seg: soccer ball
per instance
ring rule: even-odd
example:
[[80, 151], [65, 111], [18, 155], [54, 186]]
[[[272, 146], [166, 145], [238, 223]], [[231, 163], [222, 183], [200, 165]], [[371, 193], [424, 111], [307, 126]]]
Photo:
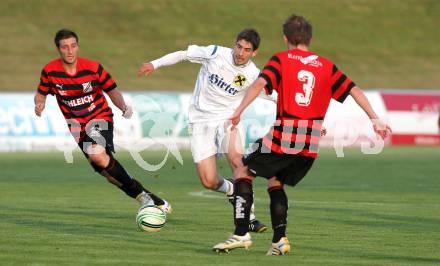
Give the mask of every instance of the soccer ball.
[[141, 231], [150, 232], [156, 232], [160, 231], [162, 227], [163, 227], [166, 221], [166, 214], [163, 210], [156, 206], [152, 205], [147, 205], [149, 206], [142, 207], [138, 212], [136, 218], [136, 222], [138, 226], [138, 227]]

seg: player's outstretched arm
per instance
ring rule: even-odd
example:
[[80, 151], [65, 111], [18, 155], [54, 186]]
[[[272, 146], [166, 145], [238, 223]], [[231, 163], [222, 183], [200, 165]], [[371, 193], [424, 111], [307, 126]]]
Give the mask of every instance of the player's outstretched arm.
[[34, 97], [35, 109], [35, 114], [40, 117], [45, 107], [46, 97], [47, 96], [42, 94], [38, 92], [37, 92]]
[[243, 99], [238, 107], [230, 119], [233, 125], [237, 125], [240, 121], [240, 117], [243, 111], [259, 96], [262, 90], [266, 85], [267, 84], [266, 80], [260, 77], [254, 81], [250, 86], [247, 91]]
[[142, 75], [146, 76], [150, 74], [155, 70], [161, 67], [166, 66], [172, 65], [187, 59], [187, 52], [186, 50], [184, 51], [177, 51], [166, 55], [158, 59], [146, 63], [142, 63], [138, 71], [138, 76]]
[[392, 131], [390, 127], [386, 123], [382, 121], [374, 111], [366, 96], [365, 95], [359, 87], [356, 86], [351, 89], [350, 94], [359, 106], [361, 107], [371, 120], [373, 124], [373, 128], [376, 133], [383, 139], [384, 139], [390, 135]]
[[122, 95], [118, 89], [116, 88], [106, 93], [110, 96], [109, 97], [115, 106], [117, 106], [122, 112], [122, 116], [127, 119], [130, 119], [133, 113], [132, 108], [132, 107], [126, 104], [124, 99]]

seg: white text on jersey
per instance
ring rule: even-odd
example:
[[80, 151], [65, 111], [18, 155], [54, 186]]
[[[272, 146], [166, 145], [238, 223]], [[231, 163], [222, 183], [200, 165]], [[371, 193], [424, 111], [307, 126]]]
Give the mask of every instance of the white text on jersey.
[[70, 107], [74, 107], [88, 103], [93, 102], [93, 96], [91, 95], [87, 95], [89, 96], [86, 96], [72, 100], [66, 101], [67, 100], [63, 100], [64, 103]]

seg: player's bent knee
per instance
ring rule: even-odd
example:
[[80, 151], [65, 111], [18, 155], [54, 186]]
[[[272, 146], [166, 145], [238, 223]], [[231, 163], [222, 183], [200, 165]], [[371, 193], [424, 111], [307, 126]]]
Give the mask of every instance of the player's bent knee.
[[275, 178], [277, 177], [273, 177], [268, 180], [268, 189], [270, 189], [276, 187], [281, 187], [281, 188], [285, 185], [277, 179]]
[[218, 180], [207, 178], [203, 178], [201, 177], [200, 179], [202, 184], [206, 189], [215, 190], [219, 187], [219, 183]]
[[108, 165], [110, 158], [107, 154], [89, 154], [89, 160], [95, 165], [99, 167], [104, 169]]
[[234, 179], [241, 179], [241, 178], [253, 180], [253, 176], [251, 174], [248, 170], [248, 167], [242, 164], [235, 169], [234, 174]]

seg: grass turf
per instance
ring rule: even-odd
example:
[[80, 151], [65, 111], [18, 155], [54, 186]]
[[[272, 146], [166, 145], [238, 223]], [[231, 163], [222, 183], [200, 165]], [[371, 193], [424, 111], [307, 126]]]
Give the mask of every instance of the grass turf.
[[[364, 155], [357, 149], [347, 150], [345, 158], [336, 158], [333, 150], [324, 150], [308, 176], [295, 188], [286, 189], [290, 201], [288, 235], [292, 245], [292, 255], [281, 258], [271, 258], [264, 255], [269, 246], [272, 231], [253, 236], [253, 246], [250, 251], [237, 250], [228, 255], [218, 255], [210, 250], [213, 245], [226, 239], [233, 228], [231, 207], [222, 195], [204, 190], [199, 183], [189, 153], [185, 152], [183, 166], [171, 159], [162, 169], [154, 173], [148, 173], [138, 167], [128, 153], [118, 152], [117, 156], [126, 168], [147, 187], [173, 204], [174, 212], [161, 232], [153, 234], [138, 232], [134, 221], [137, 204], [93, 172], [79, 153], [74, 155], [74, 164], [66, 164], [61, 153], [18, 153], [0, 154], [1, 169], [0, 180], [0, 263], [7, 265], [142, 265], [267, 265], [272, 262], [292, 265], [440, 265], [438, 246], [440, 239], [440, 181], [438, 177], [438, 160], [440, 151], [436, 148], [389, 147], [379, 155]], [[254, 183], [257, 213], [260, 219], [269, 225], [268, 198], [263, 180], [258, 178]], [[144, 153], [144, 159], [150, 163], [162, 161], [164, 152]], [[221, 160], [219, 165], [222, 175], [230, 175], [225, 162]]]

